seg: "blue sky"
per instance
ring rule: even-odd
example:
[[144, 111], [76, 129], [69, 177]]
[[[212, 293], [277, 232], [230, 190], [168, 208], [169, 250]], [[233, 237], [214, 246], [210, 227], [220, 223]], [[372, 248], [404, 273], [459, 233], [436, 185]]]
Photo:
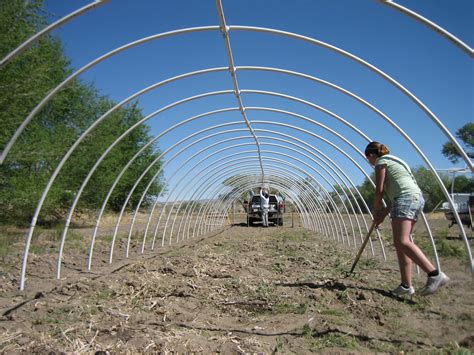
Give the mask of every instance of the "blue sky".
[[[359, 57], [385, 72], [417, 96], [443, 123], [453, 134], [459, 127], [473, 120], [474, 106], [474, 73], [473, 60], [447, 40], [418, 22], [375, 0], [272, 0], [222, 0], [228, 25], [257, 26], [287, 31], [310, 37], [338, 47]], [[347, 58], [323, 48], [294, 39], [263, 33], [231, 31], [230, 36], [235, 64], [239, 66], [268, 66], [301, 72], [336, 84], [368, 101], [390, 117], [411, 136], [438, 169], [454, 167], [440, 152], [442, 144], [448, 140], [433, 122], [409, 99], [375, 73]], [[60, 37], [73, 68], [78, 69], [98, 57], [126, 43], [158, 33], [191, 27], [219, 25], [215, 0], [162, 1], [138, 1], [113, 0], [71, 21], [52, 33]], [[227, 66], [225, 44], [218, 30], [169, 37], [141, 45], [108, 59], [81, 75], [82, 80], [94, 83], [101, 93], [118, 102], [149, 85], [183, 73], [207, 68]], [[387, 144], [393, 152], [413, 166], [424, 164], [419, 157], [397, 132], [370, 110], [354, 100], [328, 87], [303, 79], [281, 74], [252, 71], [238, 71], [240, 90], [260, 90], [277, 92], [307, 100], [326, 108], [355, 125], [373, 139]], [[400, 5], [408, 7], [448, 30], [469, 45], [474, 47], [474, 2], [470, 0], [428, 0], [400, 1]], [[207, 92], [233, 89], [229, 72], [224, 71], [181, 80], [157, 89], [138, 99], [144, 115], [184, 98]], [[271, 107], [300, 114], [322, 123], [341, 133], [362, 150], [366, 143], [349, 129], [329, 116], [304, 105], [279, 98], [249, 93], [242, 95], [245, 106]], [[149, 123], [152, 133], [156, 134], [182, 120], [207, 111], [237, 106], [235, 96], [226, 94], [191, 102], [164, 112]], [[159, 141], [161, 151], [195, 131], [224, 122], [243, 121], [238, 111], [209, 117], [202, 121], [188, 125]], [[269, 120], [291, 124], [320, 134], [353, 154], [350, 147], [326, 131], [287, 115], [249, 109], [247, 113], [250, 120]], [[343, 166], [356, 183], [362, 182], [364, 176], [336, 151], [312, 138], [290, 129], [275, 127], [271, 129], [291, 134], [317, 147]], [[45, 0], [45, 6], [55, 20], [89, 3], [84, 1]], [[186, 155], [168, 165], [165, 176], [171, 175], [203, 143]], [[362, 158], [355, 158], [369, 173], [371, 169]], [[255, 128], [266, 130], [267, 125], [255, 124]], [[241, 134], [222, 134], [222, 139], [236, 135]]]

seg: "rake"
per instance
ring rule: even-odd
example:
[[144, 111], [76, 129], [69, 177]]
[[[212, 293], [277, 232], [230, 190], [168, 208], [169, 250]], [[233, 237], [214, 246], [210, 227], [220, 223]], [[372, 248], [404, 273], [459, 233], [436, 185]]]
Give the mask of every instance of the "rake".
[[353, 263], [351, 268], [350, 273], [352, 273], [362, 254], [365, 248], [372, 233], [376, 226], [375, 222], [372, 222], [372, 224], [364, 240], [356, 257]]

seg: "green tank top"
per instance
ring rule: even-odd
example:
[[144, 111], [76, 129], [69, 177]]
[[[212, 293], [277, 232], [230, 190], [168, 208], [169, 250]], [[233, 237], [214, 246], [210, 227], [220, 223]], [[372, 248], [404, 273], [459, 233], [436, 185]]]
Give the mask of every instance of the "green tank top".
[[402, 195], [420, 194], [421, 192], [409, 167], [404, 161], [399, 158], [392, 155], [384, 155], [376, 159], [375, 166], [386, 166], [386, 175], [384, 185], [384, 190], [387, 198], [391, 201]]

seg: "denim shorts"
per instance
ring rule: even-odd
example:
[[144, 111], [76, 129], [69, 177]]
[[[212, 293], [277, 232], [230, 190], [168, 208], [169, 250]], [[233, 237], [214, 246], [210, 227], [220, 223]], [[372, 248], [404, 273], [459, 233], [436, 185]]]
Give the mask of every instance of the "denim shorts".
[[390, 218], [399, 218], [408, 219], [412, 220], [417, 221], [419, 215], [424, 207], [425, 201], [421, 194], [413, 194], [409, 195], [403, 195], [396, 198], [392, 203], [390, 214]]

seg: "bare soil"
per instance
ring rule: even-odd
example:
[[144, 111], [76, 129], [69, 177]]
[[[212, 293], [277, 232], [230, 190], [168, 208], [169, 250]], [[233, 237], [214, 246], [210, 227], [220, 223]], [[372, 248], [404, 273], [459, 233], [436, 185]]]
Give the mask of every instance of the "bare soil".
[[[348, 273], [357, 249], [286, 222], [284, 227], [247, 227], [239, 224], [219, 231], [140, 254], [138, 242], [134, 242], [132, 256], [123, 258], [124, 240], [119, 240], [116, 261], [108, 265], [108, 245], [105, 241], [97, 246], [95, 266], [90, 273], [85, 267], [85, 249], [80, 240], [68, 245], [62, 279], [54, 280], [57, 242], [44, 237], [31, 256], [26, 291], [18, 291], [19, 260], [21, 245], [3, 258], [0, 293], [0, 353], [94, 352], [107, 351], [112, 353], [159, 352], [186, 353], [253, 353], [258, 354], [281, 353], [388, 353], [411, 352], [434, 353], [469, 353], [474, 350], [474, 297], [473, 283], [464, 255], [448, 255], [442, 259], [444, 269], [452, 281], [430, 297], [399, 298], [387, 292], [398, 284], [398, 268], [390, 242], [387, 247], [388, 260], [364, 254], [353, 275]], [[415, 289], [421, 290], [425, 281], [425, 275], [415, 273]], [[455, 238], [446, 238], [454, 250], [462, 250], [462, 241]], [[446, 221], [441, 220], [439, 225], [446, 229]]]

